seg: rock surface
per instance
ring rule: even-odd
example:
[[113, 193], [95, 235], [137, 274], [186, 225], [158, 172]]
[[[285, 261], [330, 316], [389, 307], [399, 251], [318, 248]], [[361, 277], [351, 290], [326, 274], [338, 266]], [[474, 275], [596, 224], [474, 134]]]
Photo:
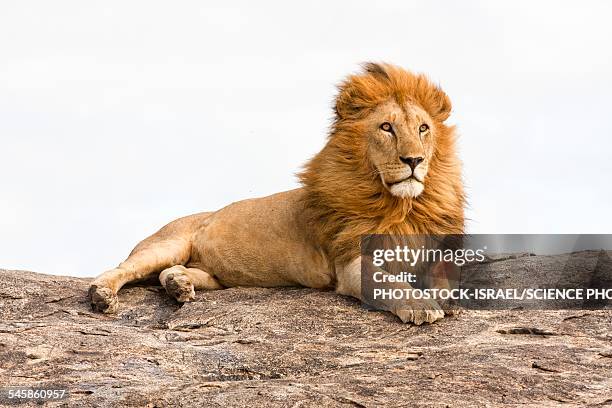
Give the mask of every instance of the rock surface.
[[[211, 292], [198, 292], [195, 301], [181, 306], [169, 298], [159, 286], [135, 286], [120, 291], [121, 311], [115, 316], [92, 313], [85, 297], [90, 279], [45, 275], [29, 272], [0, 270], [0, 385], [67, 387], [71, 396], [48, 406], [89, 407], [161, 407], [172, 406], [199, 407], [262, 406], [271, 407], [344, 406], [468, 407], [479, 406], [612, 406], [612, 314], [610, 310], [577, 311], [467, 311], [431, 325], [417, 326], [404, 325], [389, 313], [367, 310], [356, 301], [327, 292], [304, 289], [237, 288]], [[496, 261], [500, 268], [507, 262], [522, 263], [521, 258]]]

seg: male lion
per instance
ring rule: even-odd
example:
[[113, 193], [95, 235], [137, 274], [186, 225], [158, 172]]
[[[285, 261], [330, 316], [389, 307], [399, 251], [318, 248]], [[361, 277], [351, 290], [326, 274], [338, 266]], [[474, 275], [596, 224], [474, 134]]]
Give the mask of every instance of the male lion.
[[[169, 294], [179, 302], [194, 300], [195, 290], [209, 290], [240, 286], [274, 287], [299, 285], [314, 288], [334, 288], [337, 293], [361, 299], [360, 237], [366, 234], [462, 234], [464, 227], [464, 197], [459, 162], [456, 155], [454, 128], [443, 124], [450, 114], [451, 104], [446, 94], [423, 75], [417, 75], [390, 64], [367, 63], [360, 74], [350, 76], [340, 85], [335, 104], [335, 118], [325, 147], [307, 163], [300, 177], [304, 187], [266, 197], [236, 202], [220, 210], [188, 216], [172, 222], [137, 245], [128, 258], [117, 267], [102, 274], [92, 283], [89, 293], [93, 309], [112, 314], [118, 310], [117, 292], [125, 284], [159, 275], [159, 280]], [[444, 316], [444, 311], [432, 301], [408, 300], [389, 309], [403, 321], [418, 324], [436, 321]]]

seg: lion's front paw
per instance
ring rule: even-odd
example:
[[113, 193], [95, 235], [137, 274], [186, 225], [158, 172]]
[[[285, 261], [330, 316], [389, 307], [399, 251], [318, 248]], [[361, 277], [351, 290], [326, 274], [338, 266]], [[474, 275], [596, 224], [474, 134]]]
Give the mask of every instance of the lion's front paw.
[[177, 301], [182, 303], [194, 300], [195, 298], [195, 291], [194, 286], [187, 275], [180, 273], [172, 272], [167, 274], [165, 278], [165, 286], [167, 293], [174, 297]]
[[445, 314], [436, 301], [429, 301], [424, 300], [420, 301], [413, 301], [402, 304], [393, 310], [393, 313], [399, 317], [404, 323], [412, 323], [416, 325], [420, 325], [424, 323], [432, 323], [443, 318]]
[[97, 284], [92, 284], [90, 288], [88, 293], [91, 304], [93, 310], [109, 314], [113, 314], [117, 312], [119, 306], [118, 297], [110, 288], [96, 285]]

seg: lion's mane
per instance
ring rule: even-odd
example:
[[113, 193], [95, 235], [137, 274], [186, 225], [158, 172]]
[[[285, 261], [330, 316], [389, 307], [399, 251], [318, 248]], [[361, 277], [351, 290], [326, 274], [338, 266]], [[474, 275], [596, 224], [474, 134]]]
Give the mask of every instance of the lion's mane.
[[[360, 237], [367, 234], [462, 234], [464, 230], [464, 214], [465, 198], [461, 174], [461, 165], [456, 152], [455, 128], [444, 124], [450, 113], [451, 103], [444, 92], [423, 75], [418, 75], [392, 65], [367, 63], [362, 73], [350, 76], [340, 85], [335, 107], [335, 115], [325, 147], [305, 165], [299, 177], [306, 190], [304, 201], [306, 221], [313, 230], [317, 241], [333, 261], [345, 264], [359, 255]], [[410, 103], [416, 104], [428, 112], [433, 119], [436, 129], [435, 149], [431, 159], [423, 193], [415, 198], [400, 198], [392, 195], [384, 186], [368, 157], [362, 119], [374, 108], [393, 97], [399, 104]]]

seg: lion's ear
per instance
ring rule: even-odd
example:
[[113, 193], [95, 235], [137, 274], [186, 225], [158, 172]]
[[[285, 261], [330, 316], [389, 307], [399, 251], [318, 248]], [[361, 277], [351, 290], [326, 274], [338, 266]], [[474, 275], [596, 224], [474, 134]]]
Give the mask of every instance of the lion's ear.
[[346, 119], [350, 117], [354, 116], [360, 111], [360, 107], [356, 101], [358, 97], [356, 88], [349, 82], [345, 82], [338, 87], [338, 94], [335, 101], [335, 112], [338, 119]]
[[372, 105], [379, 95], [377, 91], [383, 83], [387, 84], [391, 80], [388, 71], [387, 73], [388, 65], [383, 63], [366, 62], [361, 64], [362, 72], [356, 75], [350, 76], [338, 87], [338, 94], [335, 105], [335, 111], [338, 118], [341, 119], [358, 116], [363, 109]]

